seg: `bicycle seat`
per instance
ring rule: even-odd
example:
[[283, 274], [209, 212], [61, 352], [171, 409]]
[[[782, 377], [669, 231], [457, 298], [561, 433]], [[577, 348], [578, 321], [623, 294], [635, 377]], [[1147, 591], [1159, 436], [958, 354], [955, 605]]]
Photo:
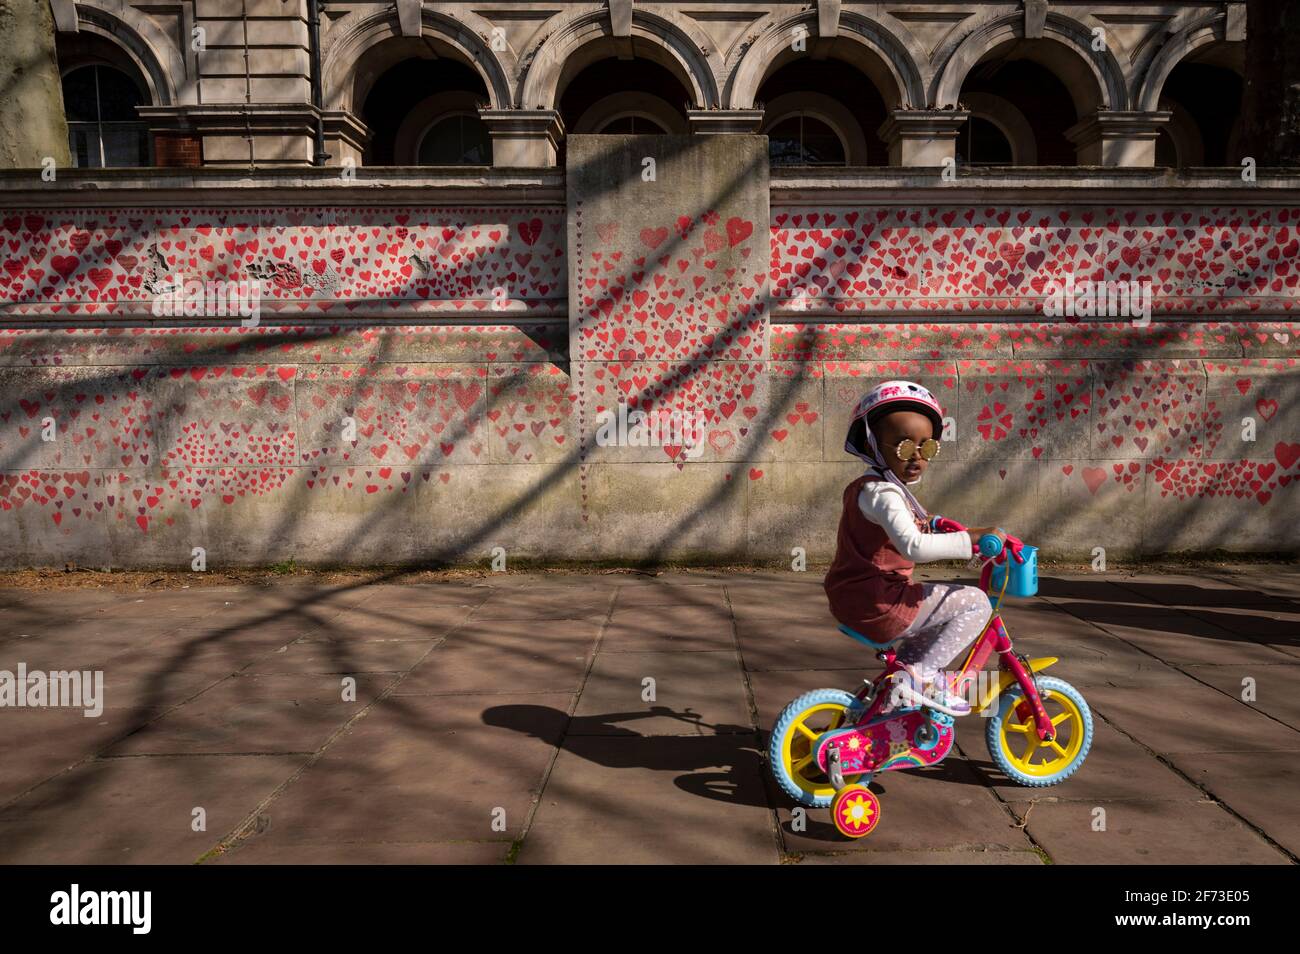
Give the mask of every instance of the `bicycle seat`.
[[875, 650], [880, 651], [886, 650], [899, 642], [898, 638], [883, 643], [872, 640], [848, 626], [840, 623], [839, 628], [841, 632], [857, 641], [862, 643]]

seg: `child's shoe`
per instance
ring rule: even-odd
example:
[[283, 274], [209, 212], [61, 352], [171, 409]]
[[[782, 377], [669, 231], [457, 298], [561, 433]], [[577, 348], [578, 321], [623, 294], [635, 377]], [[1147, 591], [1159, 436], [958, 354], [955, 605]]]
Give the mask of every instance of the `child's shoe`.
[[904, 705], [926, 706], [953, 716], [962, 716], [972, 712], [970, 704], [961, 696], [951, 691], [947, 678], [941, 674], [935, 674], [935, 678], [926, 681], [915, 666], [905, 666], [902, 672], [896, 677], [897, 683], [893, 698], [898, 698]]
[[946, 679], [939, 679], [936, 684], [932, 684], [927, 693], [933, 701], [938, 703], [938, 707], [949, 715], [958, 716], [969, 715], [972, 710], [970, 703], [962, 696], [952, 691]]

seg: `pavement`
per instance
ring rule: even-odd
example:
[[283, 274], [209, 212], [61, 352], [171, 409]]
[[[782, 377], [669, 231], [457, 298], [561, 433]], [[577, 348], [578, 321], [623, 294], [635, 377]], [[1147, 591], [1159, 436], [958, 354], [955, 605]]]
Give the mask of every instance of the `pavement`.
[[[979, 717], [959, 721], [957, 747], [940, 766], [878, 776], [883, 820], [860, 842], [838, 837], [823, 809], [797, 822], [765, 769], [766, 732], [789, 699], [817, 687], [853, 688], [879, 665], [867, 650], [838, 633], [825, 605], [820, 573], [510, 574], [428, 584], [287, 582], [265, 585], [132, 589], [0, 589], [0, 670], [102, 670], [103, 711], [89, 718], [78, 708], [0, 707], [0, 861], [7, 863], [518, 863], [1295, 864], [1300, 851], [1295, 789], [1300, 779], [1300, 567], [1245, 564], [1171, 573], [1044, 573], [1038, 598], [1011, 603], [1004, 615], [1018, 650], [1062, 658], [1050, 672], [1084, 692], [1096, 721], [1092, 753], [1075, 776], [1049, 789], [1021, 788], [991, 765]], [[930, 579], [960, 578], [959, 568], [927, 572]]]

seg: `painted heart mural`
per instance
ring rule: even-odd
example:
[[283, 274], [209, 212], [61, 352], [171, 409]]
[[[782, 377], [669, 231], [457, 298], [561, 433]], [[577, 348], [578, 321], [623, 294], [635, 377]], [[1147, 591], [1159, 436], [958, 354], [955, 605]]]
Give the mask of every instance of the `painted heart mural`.
[[481, 209], [435, 208], [400, 209], [224, 210], [197, 208], [162, 213], [155, 209], [87, 210], [31, 210], [0, 215], [0, 318], [147, 316], [155, 298], [168, 280], [207, 282], [260, 281], [264, 313], [296, 315], [502, 313], [540, 315], [561, 314], [567, 291], [562, 209], [502, 209], [486, 220]]
[[1074, 281], [1150, 283], [1154, 314], [1286, 313], [1300, 306], [1300, 208], [1213, 207], [1205, 210], [1108, 208], [872, 208], [834, 207], [819, 209], [778, 209], [772, 217], [770, 278], [774, 307], [795, 316], [810, 310], [831, 314], [1041, 314], [1052, 284]]
[[[689, 213], [655, 207], [652, 221], [629, 221], [580, 203], [567, 210], [523, 204], [507, 208], [149, 209], [39, 209], [0, 213], [0, 362], [0, 517], [9, 523], [3, 559], [55, 562], [101, 545], [122, 562], [172, 532], [193, 537], [286, 507], [361, 521], [395, 511], [425, 539], [493, 514], [459, 512], [470, 488], [496, 487], [507, 473], [543, 474], [572, 509], [574, 530], [554, 533], [557, 555], [614, 544], [589, 524], [591, 468], [654, 465], [668, 478], [694, 466], [742, 496], [755, 522], [771, 507], [801, 514], [821, 512], [809, 477], [843, 462], [841, 421], [854, 400], [877, 376], [914, 376], [935, 386], [956, 424], [952, 466], [982, 466], [999, 479], [1104, 507], [1125, 499], [1178, 521], [1294, 522], [1300, 469], [1300, 324], [1289, 320], [1297, 290], [1297, 211], [1285, 208], [960, 208], [778, 207], [767, 221], [722, 204]], [[207, 282], [260, 275], [274, 322], [255, 328], [204, 322], [154, 328], [128, 322], [151, 300], [150, 284], [172, 268]], [[1158, 320], [1145, 327], [1125, 321], [1051, 321], [1037, 314], [1046, 284], [1070, 275], [1116, 281], [1151, 280]], [[592, 443], [595, 417], [618, 406], [699, 414], [704, 450], [696, 459], [673, 444], [612, 454]], [[534, 519], [564, 525], [569, 516], [536, 509]], [[683, 513], [703, 502], [679, 499]]]

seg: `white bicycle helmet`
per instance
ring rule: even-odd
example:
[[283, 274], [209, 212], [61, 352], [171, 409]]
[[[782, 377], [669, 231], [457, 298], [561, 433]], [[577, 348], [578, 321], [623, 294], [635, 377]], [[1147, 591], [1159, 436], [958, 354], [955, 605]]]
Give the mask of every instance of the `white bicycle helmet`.
[[919, 518], [926, 518], [926, 511], [904, 483], [890, 469], [878, 447], [871, 426], [883, 415], [897, 411], [913, 411], [924, 414], [932, 421], [935, 439], [939, 438], [943, 428], [943, 414], [941, 405], [928, 389], [913, 382], [902, 380], [891, 380], [879, 384], [860, 399], [853, 413], [845, 443], [845, 451], [867, 462], [869, 467], [886, 480], [901, 489], [913, 513]]

